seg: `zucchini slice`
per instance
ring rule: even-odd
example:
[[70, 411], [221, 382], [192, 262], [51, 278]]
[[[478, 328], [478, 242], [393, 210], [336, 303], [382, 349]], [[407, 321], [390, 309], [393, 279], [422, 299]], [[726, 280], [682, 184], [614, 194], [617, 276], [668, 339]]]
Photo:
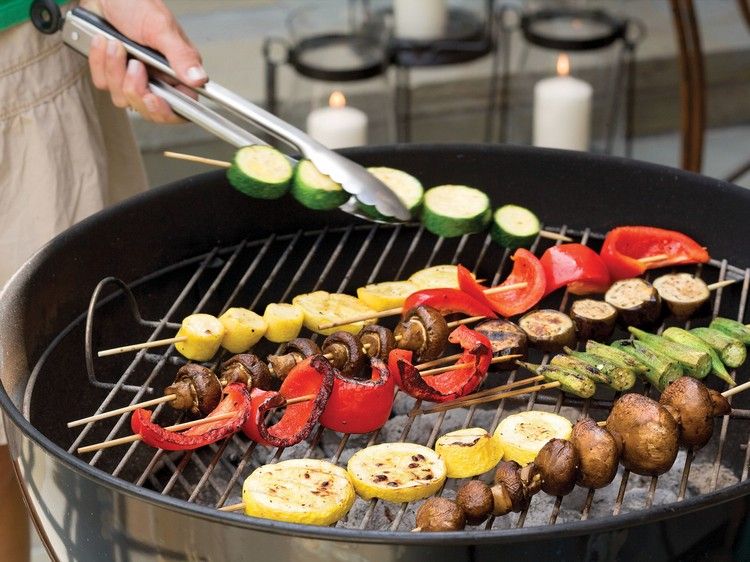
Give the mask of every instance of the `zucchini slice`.
[[[525, 357], [527, 353], [527, 335], [520, 327], [510, 321], [502, 319], [494, 319], [481, 322], [474, 329], [478, 332], [486, 336], [490, 341], [494, 356], [502, 356], [514, 354], [519, 354]], [[511, 370], [515, 369], [515, 363], [505, 362], [495, 366], [501, 370]]]
[[[397, 169], [386, 167], [369, 167], [367, 170], [391, 189], [402, 202], [411, 214], [415, 216], [422, 204], [424, 196], [424, 190], [420, 181], [413, 176], [403, 171]], [[372, 205], [365, 205], [359, 201], [358, 205], [362, 213], [377, 220], [389, 219], [390, 218], [382, 214]]]
[[529, 247], [539, 234], [541, 226], [538, 217], [528, 209], [516, 205], [508, 204], [497, 209], [494, 213], [490, 231], [492, 239], [497, 243], [505, 248], [514, 249], [521, 247]]
[[658, 320], [661, 310], [661, 299], [656, 289], [648, 282], [639, 278], [633, 278], [616, 281], [605, 294], [605, 301], [618, 310], [622, 322], [628, 326], [638, 326], [654, 324]]
[[284, 195], [288, 189], [293, 173], [292, 167], [287, 157], [275, 148], [264, 145], [252, 145], [241, 148], [236, 152], [230, 167], [227, 171], [227, 179], [233, 187], [245, 194], [252, 197], [266, 199], [275, 199]]
[[565, 314], [556, 310], [545, 309], [529, 312], [519, 319], [519, 325], [527, 335], [532, 345], [544, 351], [553, 352], [561, 351], [565, 346], [572, 347], [576, 341], [575, 329], [571, 318]]
[[579, 339], [584, 341], [590, 339], [601, 341], [610, 337], [614, 330], [617, 317], [617, 310], [611, 305], [606, 302], [590, 299], [581, 299], [574, 302], [571, 307], [569, 314], [574, 323], [576, 330]]
[[704, 281], [688, 273], [673, 273], [664, 275], [654, 280], [653, 285], [674, 316], [679, 319], [686, 319], [693, 315], [710, 297], [710, 292]]
[[426, 229], [439, 236], [448, 237], [455, 237], [484, 230], [491, 218], [490, 200], [485, 193], [475, 188], [461, 185], [441, 185], [427, 190], [424, 197], [424, 207], [422, 213], [422, 222]]
[[305, 207], [316, 210], [331, 210], [343, 205], [351, 196], [343, 189], [341, 185], [335, 182], [328, 176], [320, 172], [310, 160], [301, 160], [295, 168], [291, 191], [295, 199]]

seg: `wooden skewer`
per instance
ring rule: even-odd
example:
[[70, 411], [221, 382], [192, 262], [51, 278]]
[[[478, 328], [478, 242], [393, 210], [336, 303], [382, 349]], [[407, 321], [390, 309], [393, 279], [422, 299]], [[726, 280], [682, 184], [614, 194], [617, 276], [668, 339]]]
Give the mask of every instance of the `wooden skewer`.
[[725, 279], [727, 280], [720, 281], [707, 285], [707, 290], [712, 291], [734, 284], [739, 280], [733, 279]]
[[728, 397], [739, 393], [750, 388], [750, 381], [746, 382], [725, 391], [721, 393], [723, 397]]
[[219, 508], [219, 511], [230, 512], [239, 511], [244, 509], [244, 504], [245, 503], [241, 502], [239, 503], [230, 505]]
[[638, 262], [642, 264], [647, 264], [661, 261], [669, 257], [668, 254], [659, 254], [655, 255], [649, 256], [637, 259]]
[[560, 234], [555, 232], [544, 230], [539, 231], [539, 237], [542, 238], [559, 241], [566, 242], [573, 242], [573, 239], [565, 235]]
[[317, 395], [315, 394], [307, 394], [309, 395], [304, 395], [286, 400], [285, 403], [273, 409], [280, 408], [303, 402], [309, 401], [315, 399]]
[[172, 344], [187, 340], [187, 336], [180, 336], [158, 340], [157, 340], [113, 348], [100, 351], [97, 354], [98, 357], [102, 357], [144, 349]]
[[531, 393], [559, 387], [560, 381], [554, 381], [549, 383], [489, 395], [474, 398], [472, 394], [464, 399], [439, 405], [431, 408], [418, 410], [418, 414], [426, 414], [440, 412], [462, 407], [497, 401], [503, 399], [523, 394]]
[[603, 421], [596, 422], [599, 427], [606, 427], [607, 423], [607, 421], [605, 420]]
[[545, 379], [542, 375], [537, 375], [532, 377], [517, 380], [513, 382], [476, 392], [470, 395], [471, 398], [478, 398], [484, 396], [490, 396], [504, 391], [522, 386], [531, 385]]
[[219, 160], [188, 154], [170, 151], [164, 151], [163, 154], [165, 157], [182, 160], [195, 162], [217, 167], [228, 168], [232, 165], [230, 162]]
[[169, 394], [154, 399], [127, 406], [113, 410], [99, 413], [88, 417], [72, 421], [67, 424], [68, 429], [92, 422], [98, 421], [133, 411], [140, 408], [146, 408], [174, 400], [177, 396], [174, 394]]
[[[458, 363], [453, 365], [448, 365], [431, 369], [419, 371], [421, 376], [432, 376], [440, 374], [461, 368], [473, 367], [473, 363]], [[510, 355], [494, 357], [489, 364], [495, 364], [516, 359], [522, 357], [519, 353], [514, 355]]]
[[[77, 450], [78, 454], [96, 451], [103, 449], [134, 442], [142, 440], [142, 437], [139, 433], [134, 435], [128, 436], [95, 444], [78, 448]], [[216, 421], [220, 421], [234, 417], [237, 414], [231, 413], [222, 414], [166, 427], [165, 430], [170, 431], [179, 431], [207, 423], [212, 423]]]

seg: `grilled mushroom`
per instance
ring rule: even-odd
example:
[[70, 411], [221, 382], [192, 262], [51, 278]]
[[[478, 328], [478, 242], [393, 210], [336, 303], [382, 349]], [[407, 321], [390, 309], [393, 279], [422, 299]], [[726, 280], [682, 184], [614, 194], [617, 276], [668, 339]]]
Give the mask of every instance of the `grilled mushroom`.
[[657, 402], [643, 395], [630, 393], [623, 396], [615, 402], [607, 420], [607, 429], [622, 445], [621, 461], [624, 467], [637, 474], [648, 476], [657, 476], [669, 470], [677, 456], [679, 435], [677, 423], [669, 411]]
[[382, 326], [375, 324], [370, 324], [363, 327], [359, 334], [360, 339], [369, 356], [380, 359], [387, 362], [390, 351], [396, 347], [396, 342], [392, 331]]
[[340, 371], [343, 376], [351, 378], [358, 376], [364, 367], [366, 355], [362, 348], [362, 343], [358, 337], [348, 332], [342, 331], [337, 331], [327, 337], [323, 343], [322, 350], [330, 359], [333, 366]]
[[410, 350], [414, 352], [414, 362], [419, 363], [433, 360], [441, 356], [446, 348], [449, 329], [443, 316], [435, 309], [428, 306], [421, 305], [409, 310], [404, 316], [404, 320], [397, 325], [394, 334], [399, 341], [399, 348]]
[[511, 501], [511, 510], [515, 512], [519, 512], [528, 507], [530, 497], [527, 493], [526, 489], [520, 476], [520, 465], [514, 461], [501, 461], [498, 465], [494, 477], [494, 482], [496, 485], [501, 484], [505, 489]]
[[571, 441], [579, 455], [579, 462], [577, 482], [580, 486], [597, 489], [601, 488], [609, 484], [615, 477], [619, 463], [620, 451], [617, 441], [606, 428], [601, 427], [591, 418], [580, 419], [573, 427]]
[[264, 390], [268, 390], [272, 389], [273, 379], [267, 365], [254, 354], [238, 354], [233, 356], [222, 364], [220, 382], [225, 385], [235, 382], [241, 382], [245, 384], [250, 388], [259, 388]]
[[713, 432], [714, 402], [707, 388], [699, 381], [691, 377], [683, 376], [668, 386], [661, 395], [659, 403], [668, 409], [680, 426], [680, 441], [685, 445], [696, 449], [704, 446], [710, 439]]
[[205, 416], [215, 409], [221, 400], [222, 392], [222, 386], [215, 374], [209, 369], [198, 364], [188, 363], [180, 368], [177, 373], [174, 382], [163, 391], [165, 395], [176, 395], [170, 403], [172, 407], [179, 410], [187, 410], [195, 416]]
[[275, 355], [270, 355], [268, 358], [273, 370], [273, 375], [282, 380], [297, 363], [310, 356], [320, 354], [320, 349], [315, 342], [306, 338], [296, 338], [282, 345], [279, 354]]
[[553, 496], [565, 496], [573, 490], [576, 480], [579, 458], [575, 448], [569, 440], [553, 438], [546, 443], [538, 453], [534, 463], [539, 469], [541, 476], [541, 490]]
[[722, 416], [731, 414], [732, 409], [731, 405], [728, 401], [722, 394], [717, 391], [713, 389], [708, 389], [708, 391], [713, 403], [713, 412], [714, 416]]
[[459, 489], [456, 496], [456, 502], [463, 511], [465, 515], [467, 523], [471, 525], [477, 525], [483, 522], [493, 511], [494, 502], [491, 488], [486, 484], [479, 480], [471, 480]]
[[464, 513], [457, 503], [448, 499], [439, 497], [434, 497], [426, 500], [417, 511], [416, 516], [416, 525], [419, 530], [425, 532], [455, 531], [464, 529], [466, 522]]

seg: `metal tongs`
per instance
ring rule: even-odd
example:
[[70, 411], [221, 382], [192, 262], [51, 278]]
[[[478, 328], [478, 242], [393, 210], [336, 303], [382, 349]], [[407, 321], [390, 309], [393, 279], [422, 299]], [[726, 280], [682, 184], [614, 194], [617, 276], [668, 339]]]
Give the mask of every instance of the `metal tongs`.
[[[289, 145], [314, 164], [318, 170], [330, 177], [362, 203], [375, 206], [381, 214], [406, 221], [411, 215], [395, 193], [361, 166], [320, 144], [305, 133], [219, 84], [209, 80], [203, 87], [190, 89]], [[37, 2], [32, 4], [32, 20], [37, 28], [44, 33], [54, 33], [61, 30], [64, 42], [84, 56], [88, 55], [91, 41], [97, 34], [122, 43], [128, 55], [141, 61], [150, 69], [179, 81], [164, 56], [127, 38], [94, 13], [82, 8], [76, 8], [62, 15], [54, 2]], [[153, 93], [165, 99], [176, 113], [238, 148], [249, 145], [267, 143], [202, 103], [185, 94], [150, 72], [149, 86]], [[347, 212], [363, 216], [355, 212], [355, 205], [350, 202], [341, 207]]]

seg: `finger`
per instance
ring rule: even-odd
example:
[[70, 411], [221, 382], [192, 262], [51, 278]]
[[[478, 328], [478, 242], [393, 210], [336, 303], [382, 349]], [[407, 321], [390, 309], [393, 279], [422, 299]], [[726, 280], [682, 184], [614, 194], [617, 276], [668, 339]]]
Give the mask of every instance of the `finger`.
[[167, 102], [162, 98], [152, 93], [148, 93], [144, 98], [144, 102], [149, 112], [149, 118], [158, 123], [163, 123], [174, 124], [184, 122], [184, 119], [175, 114]]
[[163, 53], [181, 81], [191, 86], [196, 87], [203, 85], [207, 79], [207, 75], [202, 63], [200, 55], [193, 45], [187, 40], [178, 24], [173, 20], [165, 24], [167, 28], [149, 35], [151, 46]]
[[122, 84], [122, 91], [126, 104], [133, 108], [147, 118], [149, 112], [143, 98], [149, 92], [147, 86], [147, 72], [143, 63], [135, 59], [130, 59], [127, 64], [126, 72]]
[[107, 84], [114, 105], [122, 108], [127, 107], [127, 100], [122, 90], [123, 83], [126, 71], [126, 53], [124, 48], [118, 41], [110, 40], [107, 45], [106, 52], [106, 59], [105, 72]]
[[105, 71], [105, 65], [107, 41], [100, 35], [95, 35], [91, 41], [89, 53], [89, 65], [92, 81], [96, 88], [102, 90], [106, 89], [107, 81]]

